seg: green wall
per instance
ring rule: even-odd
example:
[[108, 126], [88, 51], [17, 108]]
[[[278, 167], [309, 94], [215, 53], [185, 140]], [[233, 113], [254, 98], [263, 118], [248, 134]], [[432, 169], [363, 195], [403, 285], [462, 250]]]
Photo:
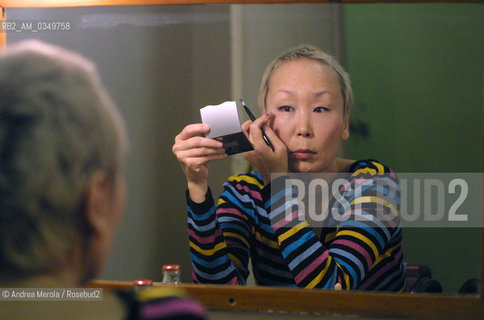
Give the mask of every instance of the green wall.
[[[482, 110], [484, 39], [484, 4], [355, 4], [345, 6], [346, 65], [353, 83], [355, 102], [351, 115], [352, 135], [345, 147], [346, 156], [354, 159], [375, 158], [390, 166], [398, 172], [480, 172], [482, 167]], [[456, 292], [466, 279], [480, 277], [480, 232], [479, 228], [467, 229], [428, 229], [406, 228], [404, 232], [405, 261], [428, 264], [432, 268], [434, 277], [441, 281], [445, 292]]]

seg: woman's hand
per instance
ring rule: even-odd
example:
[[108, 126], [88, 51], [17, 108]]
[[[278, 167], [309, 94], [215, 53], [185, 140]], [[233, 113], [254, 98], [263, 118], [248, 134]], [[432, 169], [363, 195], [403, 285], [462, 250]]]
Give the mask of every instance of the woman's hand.
[[[245, 158], [248, 160], [261, 176], [265, 184], [268, 184], [271, 180], [271, 173], [286, 173], [288, 170], [288, 162], [287, 149], [284, 143], [282, 142], [269, 125], [274, 117], [274, 113], [267, 113], [253, 122], [249, 120], [242, 124], [242, 128], [248, 139], [252, 144], [255, 150], [244, 153]], [[262, 129], [272, 144], [272, 148], [266, 144], [262, 136]]]
[[187, 180], [188, 188], [192, 201], [197, 202], [203, 202], [208, 188], [208, 164], [210, 161], [223, 159], [227, 157], [222, 142], [212, 139], [203, 137], [210, 130], [208, 126], [204, 124], [199, 123], [197, 124], [191, 124], [185, 127], [175, 138], [175, 142], [172, 148], [173, 152], [177, 158], [186, 176]]

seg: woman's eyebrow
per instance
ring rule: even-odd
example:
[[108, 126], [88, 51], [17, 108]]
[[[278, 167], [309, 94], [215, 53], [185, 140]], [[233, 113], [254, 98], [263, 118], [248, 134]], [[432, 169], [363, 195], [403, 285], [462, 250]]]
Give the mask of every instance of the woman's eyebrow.
[[278, 90], [274, 93], [274, 95], [279, 94], [283, 94], [292, 95], [293, 93], [294, 92], [288, 89], [280, 89]]
[[332, 94], [332, 92], [327, 90], [321, 90], [323, 91], [318, 91], [313, 93], [313, 94], [315, 97], [319, 97], [325, 94]]
[[[321, 96], [328, 95], [332, 96], [333, 95], [332, 91], [324, 89], [325, 90], [317, 91], [309, 94], [316, 98], [320, 98]], [[279, 89], [272, 94], [272, 96], [281, 95], [285, 95], [292, 96], [295, 94], [294, 91], [293, 91], [289, 89]]]

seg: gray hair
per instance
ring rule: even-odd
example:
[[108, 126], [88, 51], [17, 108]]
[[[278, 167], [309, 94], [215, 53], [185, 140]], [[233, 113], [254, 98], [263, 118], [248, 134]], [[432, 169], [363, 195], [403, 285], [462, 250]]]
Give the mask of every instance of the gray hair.
[[120, 172], [127, 145], [127, 139], [123, 121], [119, 112], [104, 88], [93, 63], [75, 53], [31, 39], [9, 47], [0, 53], [0, 276], [18, 276], [48, 272], [59, 268], [68, 259], [75, 244], [84, 241], [89, 232], [84, 215], [84, 200], [89, 181], [95, 171], [100, 170], [114, 176]]
[[353, 101], [353, 96], [350, 79], [348, 74], [334, 58], [323, 51], [313, 46], [304, 44], [289, 49], [278, 56], [268, 65], [263, 75], [259, 91], [258, 102], [260, 109], [266, 111], [266, 100], [269, 87], [269, 80], [274, 70], [280, 65], [285, 62], [292, 61], [303, 58], [314, 60], [320, 62], [329, 67], [336, 72], [339, 80], [343, 98], [344, 100], [344, 105], [343, 110], [345, 117], [349, 114]]

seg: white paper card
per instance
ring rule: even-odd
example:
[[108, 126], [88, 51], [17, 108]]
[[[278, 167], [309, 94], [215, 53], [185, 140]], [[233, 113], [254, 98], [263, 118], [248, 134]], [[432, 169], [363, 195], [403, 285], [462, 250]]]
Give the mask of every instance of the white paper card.
[[210, 105], [200, 109], [201, 117], [203, 123], [209, 125], [211, 131], [205, 136], [209, 138], [219, 138], [223, 143], [228, 155], [253, 150], [253, 148], [243, 132], [241, 127], [237, 104], [235, 101], [227, 101], [218, 105]]
[[210, 126], [210, 131], [207, 135], [208, 138], [215, 138], [231, 134], [237, 133], [242, 131], [238, 114], [236, 102], [234, 101], [227, 101], [223, 103], [218, 105], [209, 105], [205, 107], [200, 109], [201, 116], [202, 122]]

